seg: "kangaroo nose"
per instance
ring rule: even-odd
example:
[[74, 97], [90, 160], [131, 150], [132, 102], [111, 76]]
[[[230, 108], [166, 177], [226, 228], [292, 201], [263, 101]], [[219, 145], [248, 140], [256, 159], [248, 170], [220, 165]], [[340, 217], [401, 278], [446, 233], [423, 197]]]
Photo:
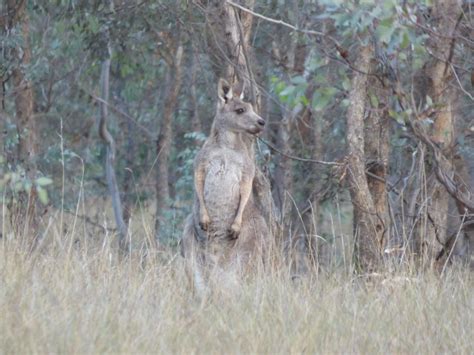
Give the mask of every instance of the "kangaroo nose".
[[258, 122], [259, 125], [263, 127], [264, 125], [265, 127], [265, 120], [261, 119], [259, 119]]

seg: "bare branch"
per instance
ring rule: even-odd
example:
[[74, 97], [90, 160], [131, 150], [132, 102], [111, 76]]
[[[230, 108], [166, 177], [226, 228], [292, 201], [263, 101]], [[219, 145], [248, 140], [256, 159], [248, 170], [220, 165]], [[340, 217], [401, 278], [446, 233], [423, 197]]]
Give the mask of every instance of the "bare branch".
[[155, 141], [156, 139], [154, 134], [150, 133], [150, 130], [139, 123], [136, 119], [131, 116], [110, 103], [110, 102], [106, 101], [103, 99], [89, 92], [87, 94], [92, 98], [97, 101], [101, 104], [103, 104], [107, 106], [113, 111], [118, 114], [126, 118], [136, 125], [140, 130], [146, 137], [147, 139], [151, 141]]
[[468, 92], [466, 91], [462, 85], [453, 65], [454, 64], [449, 64], [451, 65], [451, 69], [457, 81], [462, 92], [466, 94], [472, 101], [474, 101], [474, 97]]
[[334, 166], [343, 166], [344, 164], [345, 163], [334, 162], [330, 162], [312, 159], [306, 158], [302, 158], [295, 156], [287, 154], [283, 152], [270, 143], [259, 137], [258, 140], [260, 141], [276, 152], [290, 159], [296, 160], [298, 161], [314, 163], [323, 165]]
[[245, 7], [230, 0], [226, 0], [228, 4], [235, 7], [256, 17], [272, 23], [284, 26], [293, 30], [301, 33], [323, 37], [328, 39], [332, 42], [339, 48], [340, 46], [337, 40], [325, 33], [318, 31], [301, 29], [295, 26], [285, 22], [281, 20], [277, 20], [263, 15], [249, 9]]

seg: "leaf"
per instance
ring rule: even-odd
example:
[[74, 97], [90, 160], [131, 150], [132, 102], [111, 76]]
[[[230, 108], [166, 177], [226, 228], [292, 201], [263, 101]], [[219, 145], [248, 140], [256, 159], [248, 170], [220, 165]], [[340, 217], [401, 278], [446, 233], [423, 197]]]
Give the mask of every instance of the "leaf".
[[371, 104], [373, 108], [378, 108], [379, 104], [378, 97], [377, 99], [376, 95], [371, 93], [369, 97], [370, 99]]
[[291, 81], [293, 84], [298, 85], [302, 84], [306, 84], [306, 79], [302, 76], [296, 76], [292, 78]]
[[303, 95], [303, 97], [302, 95], [300, 99], [301, 103], [305, 106], [308, 106], [309, 105], [309, 101], [307, 97]]
[[32, 185], [31, 181], [27, 180], [24, 183], [23, 189], [28, 193], [30, 193], [32, 186]]
[[291, 85], [288, 86], [282, 90], [279, 94], [281, 95], [279, 96], [287, 96], [293, 93], [295, 89], [295, 86]]
[[394, 32], [396, 28], [393, 18], [386, 18], [379, 23], [379, 25], [376, 30], [377, 37], [379, 38], [381, 42], [383, 42], [387, 44], [390, 42], [392, 35]]
[[350, 104], [350, 100], [348, 99], [343, 99], [341, 103], [343, 105], [341, 106], [348, 107]]
[[342, 86], [344, 90], [349, 91], [351, 87], [351, 83], [349, 79], [347, 78], [342, 81]]
[[403, 49], [407, 48], [410, 44], [411, 43], [408, 32], [407, 30], [404, 30], [401, 34], [400, 48]]
[[51, 179], [47, 177], [38, 177], [35, 182], [37, 186], [45, 186], [49, 185], [53, 183], [52, 179]]
[[38, 197], [41, 203], [45, 205], [48, 203], [48, 198], [47, 191], [43, 188], [39, 186], [38, 185], [37, 190]]
[[320, 111], [324, 109], [330, 102], [337, 91], [338, 90], [332, 87], [328, 87], [320, 90], [314, 93], [312, 100], [312, 108], [316, 111]]
[[431, 107], [433, 104], [432, 98], [428, 95], [426, 95], [426, 105], [429, 107]]
[[321, 74], [317, 74], [317, 75], [313, 77], [313, 81], [318, 84], [323, 84], [327, 83], [327, 79], [326, 76], [325, 76]]

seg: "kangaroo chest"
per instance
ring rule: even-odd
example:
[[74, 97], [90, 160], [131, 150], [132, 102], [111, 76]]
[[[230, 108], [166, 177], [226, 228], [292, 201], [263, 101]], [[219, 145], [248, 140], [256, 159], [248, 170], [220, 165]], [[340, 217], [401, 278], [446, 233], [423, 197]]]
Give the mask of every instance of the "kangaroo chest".
[[207, 157], [208, 163], [204, 186], [204, 198], [212, 223], [217, 228], [227, 228], [232, 222], [239, 205], [240, 197], [240, 186], [244, 177], [252, 179], [254, 174], [254, 168], [252, 160], [245, 154], [240, 153], [230, 149], [220, 149], [213, 152]]
[[205, 182], [205, 195], [213, 195], [215, 190], [219, 191], [222, 193], [227, 193], [224, 190], [238, 191], [238, 186], [244, 174], [249, 172], [245, 171], [248, 168], [245, 163], [245, 156], [229, 149], [221, 149], [218, 151], [211, 153], [209, 157]]

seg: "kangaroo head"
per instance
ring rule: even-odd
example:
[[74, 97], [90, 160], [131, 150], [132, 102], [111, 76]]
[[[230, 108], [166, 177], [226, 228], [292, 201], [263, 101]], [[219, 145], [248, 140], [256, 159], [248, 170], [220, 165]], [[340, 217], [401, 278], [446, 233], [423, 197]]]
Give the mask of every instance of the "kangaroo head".
[[[260, 116], [255, 113], [250, 103], [245, 102], [242, 100], [243, 96], [243, 88], [234, 91], [231, 85], [225, 79], [219, 79], [218, 86], [218, 99], [217, 112], [215, 120], [216, 124], [221, 128], [236, 132], [243, 132], [251, 134], [258, 134], [264, 129], [265, 121]], [[238, 96], [239, 91], [242, 95]]]

